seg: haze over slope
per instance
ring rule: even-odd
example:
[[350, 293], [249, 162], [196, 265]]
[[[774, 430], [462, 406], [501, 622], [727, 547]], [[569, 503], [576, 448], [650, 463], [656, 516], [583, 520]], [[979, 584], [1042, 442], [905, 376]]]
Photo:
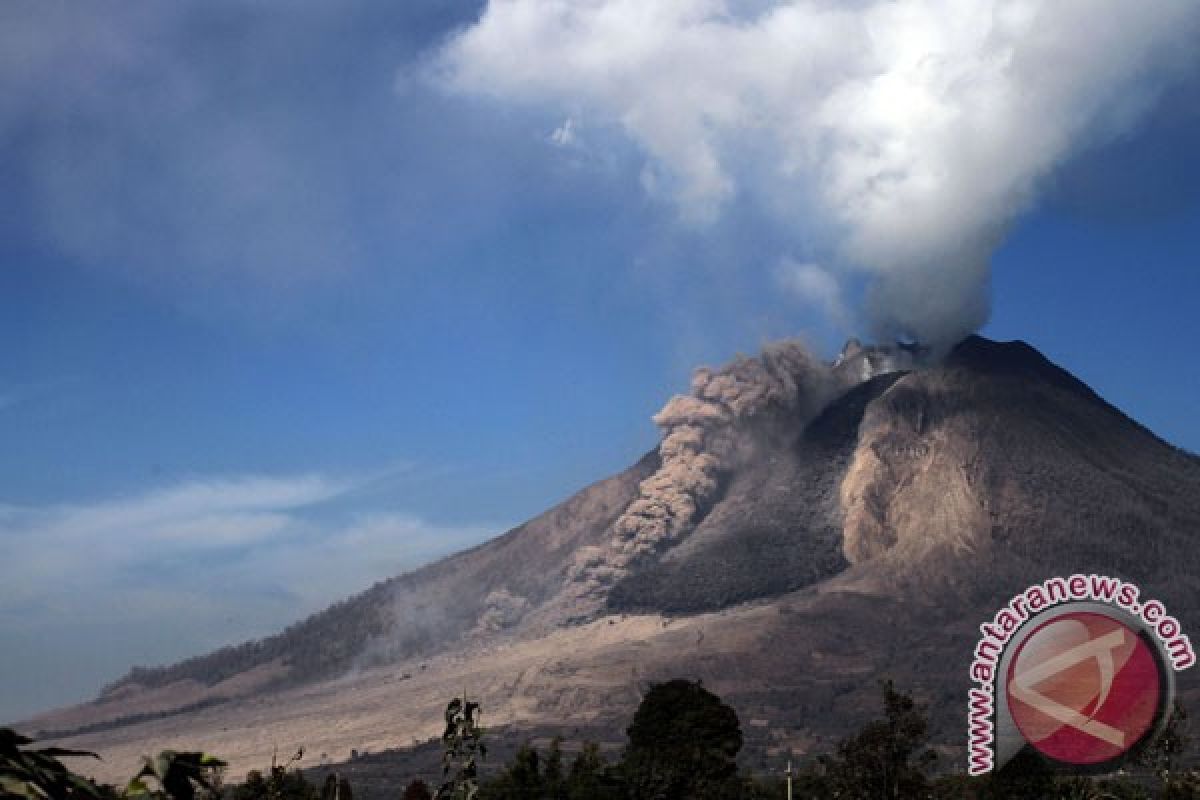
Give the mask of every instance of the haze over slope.
[[[890, 674], [931, 702], [942, 740], [958, 743], [967, 662], [979, 624], [1016, 591], [1056, 573], [1096, 571], [1138, 582], [1190, 627], [1200, 616], [1200, 578], [1187, 568], [1200, 554], [1200, 460], [1158, 439], [1024, 343], [969, 337], [940, 362], [912, 369], [905, 351], [850, 347], [835, 366], [786, 359], [820, 378], [829, 399], [823, 407], [780, 396], [720, 428], [733, 456], [713, 470], [714, 485], [683, 525], [597, 580], [579, 569], [623, 552], [622, 518], [662, 488], [671, 457], [656, 452], [500, 538], [378, 586], [271, 639], [158, 670], [136, 670], [92, 704], [45, 715], [25, 725], [35, 731], [95, 730], [68, 740], [124, 759], [162, 739], [207, 747], [249, 764], [266, 756], [266, 740], [303, 742], [336, 758], [367, 742], [392, 747], [435, 732], [439, 703], [465, 681], [484, 699], [492, 724], [525, 728], [580, 723], [611, 734], [635, 704], [643, 681], [681, 675], [701, 678], [735, 704], [744, 720], [761, 719], [750, 744], [759, 756], [785, 744], [801, 751], [849, 726], [874, 704], [875, 678]], [[703, 396], [715, 376], [807, 392], [815, 383], [779, 381], [786, 372], [769, 350], [756, 367], [743, 360], [722, 371], [701, 373], [691, 397]]]

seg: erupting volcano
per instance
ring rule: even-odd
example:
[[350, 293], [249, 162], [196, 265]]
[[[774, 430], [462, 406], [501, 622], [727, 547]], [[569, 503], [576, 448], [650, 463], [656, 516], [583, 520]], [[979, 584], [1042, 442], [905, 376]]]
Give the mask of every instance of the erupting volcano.
[[762, 761], [789, 750], [800, 755], [852, 727], [873, 707], [877, 678], [891, 677], [931, 704], [939, 743], [961, 743], [961, 708], [976, 626], [1012, 593], [1051, 574], [1094, 571], [1135, 581], [1190, 620], [1200, 613], [1200, 577], [1187, 567], [1200, 557], [1200, 460], [1163, 442], [1023, 342], [998, 343], [972, 335], [938, 360], [914, 347], [872, 347], [850, 342], [835, 362], [821, 362], [796, 342], [777, 343], [719, 369], [697, 369], [690, 392], [671, 399], [654, 419], [664, 432], [660, 445], [624, 472], [594, 484], [547, 512], [490, 542], [386, 582], [270, 638], [162, 668], [135, 670], [90, 704], [44, 715], [24, 725], [104, 753], [115, 771], [154, 743], [212, 749], [232, 758], [235, 769], [262, 764], [274, 742], [298, 742], [337, 761], [352, 749], [398, 748], [437, 734], [440, 704], [465, 685], [483, 701], [491, 725], [518, 737], [567, 725], [567, 735], [614, 742], [647, 681], [681, 676], [699, 679], [733, 703], [748, 726], [748, 759]]

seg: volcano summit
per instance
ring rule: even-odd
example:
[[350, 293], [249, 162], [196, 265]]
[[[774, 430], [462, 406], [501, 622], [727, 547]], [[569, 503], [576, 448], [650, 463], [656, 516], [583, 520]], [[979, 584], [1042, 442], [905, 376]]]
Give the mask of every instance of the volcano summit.
[[[1174, 610], [1187, 629], [1200, 621], [1200, 543], [1200, 459], [1165, 443], [1023, 342], [998, 343], [974, 335], [929, 364], [911, 349], [865, 347], [852, 341], [834, 364], [821, 363], [793, 342], [777, 344], [718, 370], [698, 369], [689, 394], [673, 398], [655, 418], [665, 434], [660, 445], [624, 472], [595, 483], [547, 512], [483, 545], [391, 579], [270, 637], [165, 667], [135, 669], [89, 704], [42, 715], [21, 726], [106, 755], [106, 768], [125, 775], [139, 754], [161, 747], [202, 748], [231, 759], [233, 773], [266, 763], [274, 745], [297, 745], [340, 762], [354, 750], [395, 748], [437, 735], [443, 703], [465, 686], [483, 702], [490, 726], [507, 728], [514, 738], [547, 730], [614, 743], [647, 682], [676, 677], [699, 679], [737, 708], [747, 732], [747, 754], [754, 764], [822, 748], [873, 712], [878, 678], [891, 677], [931, 706], [937, 741], [952, 746], [963, 742], [961, 710], [977, 627], [1015, 592], [1050, 575], [1095, 572], [1135, 582]], [[1183, 675], [1185, 702], [1197, 688]]]

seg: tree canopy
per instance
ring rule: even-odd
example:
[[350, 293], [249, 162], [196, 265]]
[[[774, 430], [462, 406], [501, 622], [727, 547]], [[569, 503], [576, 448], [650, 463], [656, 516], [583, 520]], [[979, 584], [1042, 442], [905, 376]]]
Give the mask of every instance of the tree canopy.
[[742, 746], [743, 739], [737, 714], [732, 708], [698, 682], [677, 679], [652, 686], [643, 698], [627, 731], [629, 742], [625, 759], [625, 772], [631, 797], [641, 800], [665, 800], [669, 798], [691, 797], [700, 800], [726, 796], [735, 782], [737, 773], [736, 757]]

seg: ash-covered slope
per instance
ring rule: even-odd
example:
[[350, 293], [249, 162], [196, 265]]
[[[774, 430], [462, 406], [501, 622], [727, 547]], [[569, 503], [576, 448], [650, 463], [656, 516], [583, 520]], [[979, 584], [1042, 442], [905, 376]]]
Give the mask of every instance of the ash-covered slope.
[[[265, 639], [227, 648], [167, 667], [137, 668], [103, 691], [97, 703], [32, 720], [43, 729], [62, 731], [101, 727], [206, 706], [246, 694], [294, 686], [365, 668], [438, 653], [497, 635], [535, 635], [593, 618], [604, 610], [611, 585], [635, 567], [650, 564], [689, 532], [722, 493], [726, 482], [751, 473], [763, 444], [792, 438], [829, 399], [867, 376], [911, 361], [907, 354], [851, 345], [836, 366], [821, 364], [796, 342], [770, 344], [758, 358], [740, 357], [720, 370], [698, 369], [692, 395], [674, 398], [657, 418], [665, 433], [664, 444], [624, 472], [586, 488], [562, 504], [494, 540], [380, 584]], [[841, 565], [828, 526], [822, 544], [830, 569]], [[763, 595], [762, 589], [729, 590], [730, 601]], [[796, 582], [776, 580], [769, 590], [784, 591]], [[809, 460], [810, 473], [824, 469], [818, 458]], [[806, 583], [829, 573], [823, 569], [808, 576]]]
[[772, 437], [757, 437], [753, 455], [729, 474], [722, 494], [688, 536], [618, 582], [606, 598], [610, 609], [691, 612], [725, 607], [735, 602], [771, 596], [829, 579], [836, 585], [887, 595], [914, 593], [933, 603], [990, 602], [1047, 575], [1081, 570], [1115, 574], [1152, 585], [1198, 588], [1200, 579], [1187, 565], [1200, 555], [1200, 460], [1166, 444], [1097, 396], [1092, 390], [1022, 342], [998, 343], [973, 335], [936, 366], [881, 374], [838, 396], [814, 419], [774, 425]]
[[908, 374], [870, 405], [859, 428], [857, 449], [841, 484], [844, 554], [858, 568], [845, 576], [882, 589], [990, 602], [1047, 575], [1075, 571], [1113, 574], [1176, 594], [1182, 606], [1196, 606], [1200, 577], [1192, 567], [1200, 557], [1200, 460], [1166, 443], [1097, 396], [1092, 390], [1022, 342], [1001, 344], [973, 336], [957, 347], [940, 367]]
[[604, 539], [616, 518], [636, 496], [638, 484], [658, 467], [657, 454], [651, 453], [623, 472], [589, 486], [557, 506], [497, 538], [414, 571], [380, 583], [268, 638], [230, 647], [164, 667], [138, 667], [105, 689], [96, 702], [44, 714], [25, 722], [23, 729], [61, 734], [77, 731], [100, 730], [203, 708], [238, 697], [292, 687], [341, 675], [351, 670], [434, 654], [459, 645], [464, 639], [479, 638], [513, 627], [560, 589], [564, 575], [579, 550]]
[[[957, 741], [967, 664], [978, 625], [1023, 587], [1057, 573], [1095, 571], [1139, 582], [1187, 625], [1200, 623], [1200, 542], [1200, 461], [1155, 437], [1028, 346], [970, 337], [936, 364], [914, 364], [920, 353], [852, 346], [835, 365], [822, 365], [786, 344], [697, 377], [690, 395], [672, 400], [660, 415], [665, 445], [624, 473], [599, 483], [501, 538], [383, 584], [276, 637], [228, 667], [220, 653], [165, 669], [136, 672], [95, 704], [42, 718], [28, 729], [66, 730], [209, 702], [302, 684], [323, 703], [314, 731], [353, 699], [322, 680], [354, 667], [399, 663], [406, 676], [420, 658], [442, 653], [436, 686], [421, 673], [398, 689], [416, 709], [468, 678], [486, 696], [494, 723], [553, 725], [569, 717], [618, 727], [643, 681], [680, 675], [704, 679], [749, 718], [772, 720], [769, 735], [802, 751], [812, 742], [845, 730], [875, 704], [875, 678], [888, 675], [918, 690]], [[215, 750], [230, 753], [233, 704], [179, 718], [191, 733], [213, 727]], [[505, 654], [476, 664], [459, 656], [481, 650]], [[76, 743], [103, 749], [105, 741], [85, 738]], [[136, 745], [139, 727], [120, 734]], [[395, 679], [385, 666], [378, 681]]]
[[856, 447], [859, 423], [868, 404], [904, 376], [904, 372], [889, 372], [855, 386], [807, 424], [801, 418], [792, 425], [777, 425], [775, 437], [758, 441], [755, 456], [728, 475], [722, 495], [685, 540], [613, 585], [606, 604], [614, 612], [655, 611], [682, 613], [712, 610], [749, 600], [783, 594], [836, 575], [850, 565], [843, 553], [839, 485]]

